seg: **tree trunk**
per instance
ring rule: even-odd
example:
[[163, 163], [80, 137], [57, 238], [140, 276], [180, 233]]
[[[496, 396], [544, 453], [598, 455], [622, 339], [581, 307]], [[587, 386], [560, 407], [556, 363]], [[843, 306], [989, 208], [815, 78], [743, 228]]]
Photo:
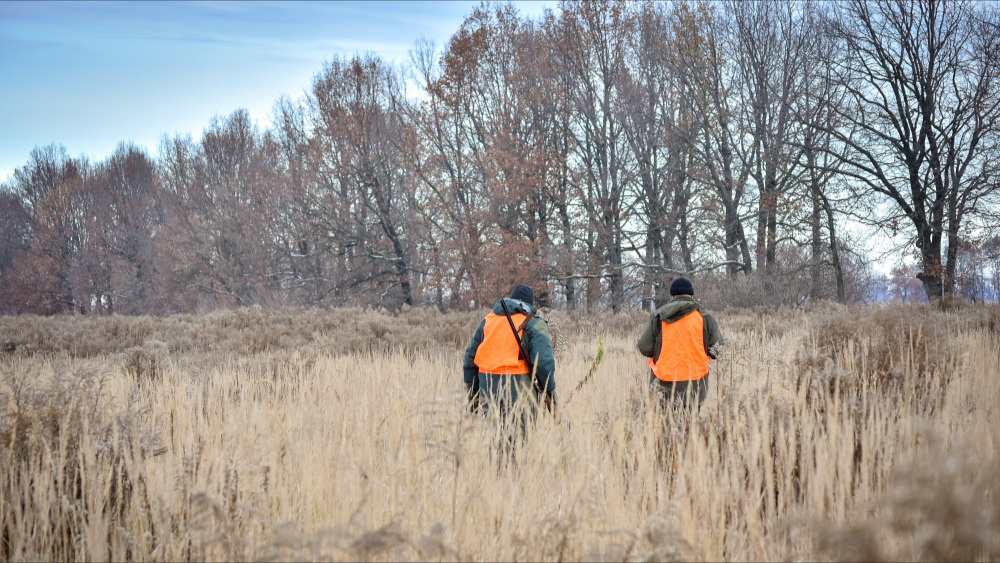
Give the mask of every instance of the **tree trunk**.
[[929, 301], [933, 303], [939, 301], [942, 295], [942, 285], [941, 281], [942, 275], [940, 237], [935, 237], [932, 232], [932, 228], [928, 225], [924, 225], [918, 229], [918, 238], [917, 243], [921, 253], [921, 270], [916, 277], [922, 282]]
[[845, 285], [836, 237], [836, 232], [833, 211], [827, 199], [823, 196], [824, 206], [826, 211], [831, 251], [832, 261], [837, 287], [837, 301], [840, 303], [846, 303], [846, 296]]
[[821, 207], [819, 199], [818, 187], [818, 183], [815, 177], [811, 177], [811, 182], [812, 208], [810, 217], [811, 237], [810, 291], [808, 297], [812, 300], [818, 299], [820, 295], [819, 288], [821, 281], [822, 248], [823, 244], [821, 237]]

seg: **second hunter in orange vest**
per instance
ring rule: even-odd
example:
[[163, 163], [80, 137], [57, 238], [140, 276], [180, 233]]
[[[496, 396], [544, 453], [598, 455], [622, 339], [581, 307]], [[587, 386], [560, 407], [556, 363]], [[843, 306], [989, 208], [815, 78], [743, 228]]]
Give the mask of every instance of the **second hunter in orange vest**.
[[708, 374], [711, 360], [705, 351], [704, 336], [704, 320], [700, 312], [696, 310], [673, 322], [661, 321], [661, 346], [656, 359], [649, 357], [648, 364], [657, 378], [665, 382], [674, 382], [700, 380]]

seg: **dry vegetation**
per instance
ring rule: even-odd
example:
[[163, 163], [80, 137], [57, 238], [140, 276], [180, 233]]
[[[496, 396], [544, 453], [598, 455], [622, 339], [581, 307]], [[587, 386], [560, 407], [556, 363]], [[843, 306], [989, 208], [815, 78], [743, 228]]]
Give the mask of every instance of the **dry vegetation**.
[[965, 308], [944, 312], [927, 307], [847, 308], [828, 305], [812, 311], [726, 311], [716, 315], [729, 344], [714, 368], [713, 389], [704, 409], [695, 416], [653, 409], [643, 393], [646, 373], [633, 344], [646, 316], [641, 313], [574, 319], [559, 311], [550, 315], [557, 330], [558, 381], [564, 398], [589, 369], [601, 336], [607, 352], [592, 381], [563, 406], [559, 422], [541, 416], [510, 466], [491, 465], [492, 425], [464, 413], [460, 353], [480, 316], [411, 309], [396, 315], [370, 310], [241, 310], [202, 316], [158, 318], [0, 318], [0, 560], [748, 560], [817, 559], [994, 560], [1000, 557], [1000, 439], [1000, 307]]

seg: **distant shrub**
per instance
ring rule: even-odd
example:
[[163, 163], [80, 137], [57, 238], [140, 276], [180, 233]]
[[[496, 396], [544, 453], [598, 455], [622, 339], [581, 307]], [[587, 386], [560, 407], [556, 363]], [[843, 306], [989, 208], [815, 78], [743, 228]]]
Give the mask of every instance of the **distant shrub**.
[[123, 362], [125, 370], [138, 382], [160, 379], [169, 368], [168, 348], [165, 342], [154, 340], [148, 340], [144, 345], [130, 348], [123, 353]]
[[956, 336], [963, 331], [989, 329], [1000, 309], [995, 307], [970, 310], [965, 315], [944, 312], [929, 305], [894, 304], [875, 308], [849, 307], [832, 307], [812, 316], [808, 332], [796, 356], [797, 373], [801, 384], [824, 387], [831, 392], [835, 389], [856, 396], [869, 392], [900, 398], [905, 394], [918, 401], [940, 401], [939, 390], [953, 379], [960, 368], [964, 350]]
[[[200, 358], [216, 363], [226, 356], [251, 356], [281, 351], [302, 350], [333, 355], [367, 352], [418, 351], [439, 348], [463, 350], [486, 312], [480, 311], [442, 313], [427, 307], [405, 307], [395, 313], [380, 309], [351, 308], [328, 310], [289, 307], [271, 310], [251, 307], [216, 311], [202, 316], [182, 315], [165, 318], [112, 316], [87, 318], [22, 316], [18, 317], [0, 317], [0, 330], [5, 336], [0, 345], [0, 353], [24, 356], [40, 355], [85, 358], [121, 354], [129, 372], [139, 377], [156, 373], [167, 352], [177, 355]], [[605, 311], [592, 314], [581, 311], [546, 310], [540, 313], [548, 320], [556, 348], [560, 338], [617, 334], [638, 337], [648, 317], [648, 312], [630, 310], [615, 314]]]

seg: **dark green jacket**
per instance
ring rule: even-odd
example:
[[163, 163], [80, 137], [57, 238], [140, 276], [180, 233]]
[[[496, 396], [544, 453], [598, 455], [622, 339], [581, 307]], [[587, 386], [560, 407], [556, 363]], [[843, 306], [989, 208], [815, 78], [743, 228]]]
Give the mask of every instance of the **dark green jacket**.
[[[533, 317], [528, 322], [523, 332], [522, 341], [530, 358], [529, 362], [533, 365], [538, 379], [542, 386], [555, 401], [556, 397], [555, 364], [550, 334], [547, 323], [542, 317], [533, 316], [538, 312], [535, 308], [523, 302], [508, 298], [504, 298], [511, 315], [522, 313]], [[475, 332], [465, 352], [464, 367], [464, 381], [470, 395], [479, 388], [480, 371], [474, 360], [477, 352], [484, 338], [485, 317]], [[504, 316], [504, 311], [499, 300], [492, 309], [495, 315]], [[525, 383], [530, 386], [531, 375], [527, 374]]]
[[705, 352], [710, 358], [714, 359], [718, 356], [716, 346], [724, 343], [720, 330], [714, 318], [702, 309], [701, 305], [691, 297], [686, 295], [675, 296], [670, 302], [655, 311], [650, 317], [646, 327], [637, 344], [640, 353], [657, 361], [662, 343], [661, 322], [672, 323], [697, 310], [702, 314], [704, 321], [703, 331]]

